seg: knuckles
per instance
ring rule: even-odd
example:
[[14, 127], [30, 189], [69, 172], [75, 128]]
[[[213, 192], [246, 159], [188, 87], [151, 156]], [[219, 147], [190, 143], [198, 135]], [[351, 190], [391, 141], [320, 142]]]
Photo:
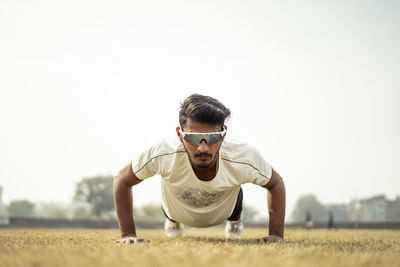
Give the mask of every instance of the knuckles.
[[266, 237], [259, 238], [256, 240], [260, 243], [267, 243], [282, 242], [283, 240], [282, 238], [275, 236], [264, 236]]
[[132, 237], [126, 237], [124, 238], [123, 238], [119, 240], [115, 241], [115, 243], [124, 244], [141, 243], [149, 243], [151, 242], [142, 238]]

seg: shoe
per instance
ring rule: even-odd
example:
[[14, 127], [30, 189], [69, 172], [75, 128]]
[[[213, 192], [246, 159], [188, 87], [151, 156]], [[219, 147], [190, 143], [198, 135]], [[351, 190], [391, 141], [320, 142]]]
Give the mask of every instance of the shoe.
[[166, 235], [169, 237], [178, 237], [182, 236], [182, 234], [184, 226], [182, 223], [174, 222], [166, 218], [164, 227]]
[[227, 223], [225, 229], [225, 237], [228, 239], [241, 239], [243, 234], [243, 228], [244, 230], [243, 221], [241, 217], [239, 220], [235, 221], [227, 221]]

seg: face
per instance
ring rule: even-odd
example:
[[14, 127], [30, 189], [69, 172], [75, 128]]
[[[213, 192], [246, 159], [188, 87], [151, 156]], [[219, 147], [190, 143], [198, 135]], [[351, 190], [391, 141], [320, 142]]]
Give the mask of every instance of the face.
[[[198, 145], [194, 145], [190, 143], [185, 141], [179, 131], [180, 127], [177, 127], [176, 131], [182, 142], [189, 157], [191, 164], [195, 167], [204, 169], [212, 167], [216, 162], [218, 156], [218, 152], [224, 138], [220, 141], [214, 144], [208, 145], [204, 140]], [[218, 125], [212, 125], [204, 123], [195, 122], [190, 119], [188, 119], [185, 126], [182, 130], [185, 132], [206, 133], [215, 132], [220, 132], [222, 128]]]

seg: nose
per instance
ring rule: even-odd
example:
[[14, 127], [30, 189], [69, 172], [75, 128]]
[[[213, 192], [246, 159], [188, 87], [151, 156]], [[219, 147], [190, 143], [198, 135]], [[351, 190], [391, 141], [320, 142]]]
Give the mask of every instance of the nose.
[[205, 153], [209, 150], [209, 146], [207, 144], [205, 140], [202, 140], [198, 147], [197, 146], [197, 150], [201, 153]]

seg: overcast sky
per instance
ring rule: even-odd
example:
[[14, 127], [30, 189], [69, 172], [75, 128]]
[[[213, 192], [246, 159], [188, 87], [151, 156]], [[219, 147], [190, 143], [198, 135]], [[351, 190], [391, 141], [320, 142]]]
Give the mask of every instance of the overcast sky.
[[[287, 190], [288, 218], [298, 196], [314, 192], [323, 203], [344, 203], [353, 199], [385, 194], [391, 199], [400, 194], [400, 1], [214, 1], [105, 1], [83, 0], [56, 1], [46, 0], [36, 1], [0, 0], [0, 185], [4, 188], [3, 201], [7, 203], [15, 199], [26, 199], [37, 202], [69, 202], [72, 198], [75, 184], [83, 177], [110, 174], [114, 175], [145, 148], [165, 137], [174, 137], [180, 102], [193, 92], [214, 96], [232, 110], [232, 116], [228, 124], [228, 136], [245, 141], [256, 147], [285, 180]], [[134, 189], [134, 204], [160, 203], [159, 176], [143, 182]], [[262, 211], [266, 209], [266, 194], [264, 189], [252, 184], [244, 186], [244, 202]]]

